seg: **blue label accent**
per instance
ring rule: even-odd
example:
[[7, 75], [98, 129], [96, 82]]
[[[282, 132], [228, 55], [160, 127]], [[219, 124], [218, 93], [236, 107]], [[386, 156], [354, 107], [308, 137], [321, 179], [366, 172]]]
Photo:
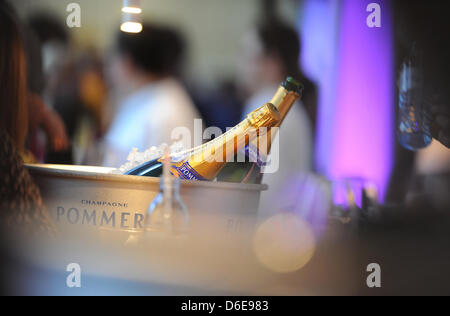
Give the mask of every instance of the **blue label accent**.
[[266, 165], [268, 164], [267, 157], [259, 151], [257, 147], [251, 146], [251, 144], [249, 144], [245, 146], [243, 150], [245, 154], [249, 159], [252, 162], [256, 162], [257, 165], [261, 168]]
[[180, 167], [174, 166], [173, 167], [177, 172], [179, 176], [180, 179], [192, 180], [196, 180], [201, 181], [207, 180], [197, 172], [190, 166], [188, 162], [184, 162]]

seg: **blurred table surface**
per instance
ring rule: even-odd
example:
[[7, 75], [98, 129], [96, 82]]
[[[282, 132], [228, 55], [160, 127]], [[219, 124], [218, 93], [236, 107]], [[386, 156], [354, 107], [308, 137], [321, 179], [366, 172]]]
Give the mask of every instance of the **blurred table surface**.
[[[53, 239], [28, 241], [17, 247], [11, 247], [17, 250], [7, 266], [7, 277], [4, 288], [5, 294], [46, 295], [252, 295], [420, 295], [450, 294], [450, 275], [447, 270], [450, 265], [450, 216], [443, 214], [424, 214], [407, 216], [399, 211], [395, 218], [376, 223], [341, 224], [332, 220], [318, 239], [313, 257], [302, 269], [288, 273], [278, 273], [270, 270], [257, 260], [252, 247], [252, 235], [199, 235], [192, 237], [173, 237], [168, 239], [162, 236], [143, 237], [132, 245], [125, 246], [124, 242], [131, 235], [123, 233], [106, 232], [108, 236], [100, 238], [93, 232], [72, 231]], [[72, 262], [80, 264], [82, 271], [82, 288], [70, 288], [66, 286], [67, 271], [66, 266]], [[373, 289], [366, 286], [367, 266], [376, 262], [381, 268], [382, 287]]]

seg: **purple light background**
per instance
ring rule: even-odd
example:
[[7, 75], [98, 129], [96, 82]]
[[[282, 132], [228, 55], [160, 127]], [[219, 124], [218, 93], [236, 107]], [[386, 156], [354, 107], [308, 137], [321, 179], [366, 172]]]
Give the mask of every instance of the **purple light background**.
[[[389, 0], [306, 0], [302, 8], [304, 18], [299, 23], [303, 38], [302, 65], [307, 73], [320, 85], [316, 155], [316, 163], [318, 170], [332, 180], [339, 181], [348, 178], [363, 179], [375, 184], [378, 188], [380, 201], [383, 201], [393, 162], [393, 151], [394, 87], [394, 59], [391, 11]], [[381, 7], [381, 28], [369, 28], [365, 22], [369, 14], [366, 10], [368, 3], [378, 3]], [[334, 200], [335, 204], [342, 204], [346, 198], [341, 194], [335, 191]], [[328, 50], [317, 55], [318, 50]]]

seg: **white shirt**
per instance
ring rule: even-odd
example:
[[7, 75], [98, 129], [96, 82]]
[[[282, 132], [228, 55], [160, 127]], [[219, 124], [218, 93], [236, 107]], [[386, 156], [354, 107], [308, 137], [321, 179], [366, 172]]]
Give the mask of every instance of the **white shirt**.
[[[275, 214], [278, 210], [274, 209], [270, 209], [269, 205], [274, 205], [272, 201], [276, 201], [282, 199], [282, 190], [288, 183], [289, 179], [299, 174], [312, 171], [313, 167], [313, 135], [311, 123], [306, 111], [301, 102], [296, 102], [292, 107], [279, 129], [279, 166], [277, 171], [273, 173], [264, 173], [262, 182], [269, 186], [268, 191], [263, 191], [261, 195], [260, 204], [260, 216], [264, 217]], [[247, 114], [270, 101], [277, 90], [277, 86], [264, 88], [254, 95], [247, 103], [243, 112]], [[271, 156], [275, 155], [276, 143], [272, 144]], [[269, 160], [274, 158], [269, 156]]]
[[[138, 148], [141, 152], [153, 146], [158, 146], [163, 143], [170, 144], [177, 140], [171, 137], [174, 129], [178, 127], [184, 127], [188, 129], [193, 137], [194, 125], [194, 119], [201, 118], [191, 100], [181, 85], [175, 79], [164, 79], [147, 85], [126, 98], [120, 105], [109, 130], [105, 137], [105, 156], [103, 165], [110, 167], [118, 167], [126, 162], [127, 154], [134, 148]], [[191, 139], [183, 139], [185, 147], [191, 148]]]

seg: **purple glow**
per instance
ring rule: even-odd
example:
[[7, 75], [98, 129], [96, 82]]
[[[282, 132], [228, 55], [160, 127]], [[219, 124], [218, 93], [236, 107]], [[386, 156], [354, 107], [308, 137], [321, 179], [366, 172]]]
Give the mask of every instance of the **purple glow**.
[[331, 157], [330, 152], [331, 144], [333, 140], [333, 130], [330, 125], [334, 117], [335, 102], [336, 72], [337, 31], [339, 27], [338, 20], [339, 4], [339, 0], [304, 0], [303, 4], [300, 8], [299, 15], [298, 28], [302, 41], [302, 50], [300, 63], [305, 74], [317, 83], [320, 88], [318, 91], [318, 102], [317, 121], [315, 153], [315, 160], [317, 171], [322, 174], [328, 175]]
[[[393, 74], [394, 69], [393, 58], [392, 28], [389, 1], [377, 1], [381, 7], [382, 28], [369, 28], [366, 24], [366, 19], [369, 14], [366, 10], [367, 5], [374, 1], [348, 0], [343, 0], [341, 8], [341, 23], [338, 48], [339, 61], [337, 66], [336, 97], [333, 120], [329, 125], [332, 129], [332, 137], [328, 175], [332, 179], [339, 180], [347, 178], [361, 178], [375, 183], [378, 188], [381, 202], [384, 196], [393, 161], [393, 96], [395, 86]], [[339, 196], [335, 196], [335, 203], [341, 202]]]
[[[362, 181], [372, 183], [378, 188], [380, 200], [383, 201], [393, 161], [393, 143], [394, 91], [395, 85], [394, 81], [391, 9], [388, 0], [371, 1], [367, 0], [304, 0], [299, 13], [298, 27], [302, 37], [302, 68], [319, 86], [319, 105], [317, 117], [316, 144], [315, 148], [316, 166], [319, 172], [336, 181], [335, 203], [344, 204], [346, 193], [340, 184], [346, 183], [345, 179], [358, 179]], [[366, 11], [367, 5], [373, 1], [381, 5], [381, 28], [369, 28], [365, 23], [370, 12]]]

